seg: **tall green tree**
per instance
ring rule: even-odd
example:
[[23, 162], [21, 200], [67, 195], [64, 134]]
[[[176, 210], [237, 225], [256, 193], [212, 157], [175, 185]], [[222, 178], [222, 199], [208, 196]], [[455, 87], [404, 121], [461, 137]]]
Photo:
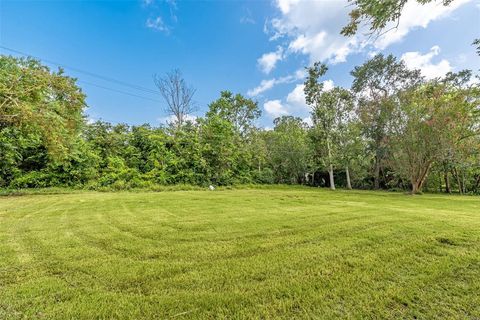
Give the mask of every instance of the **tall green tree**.
[[331, 189], [335, 191], [335, 186], [333, 168], [333, 150], [334, 139], [335, 121], [337, 117], [337, 109], [342, 100], [340, 91], [336, 90], [329, 92], [323, 92], [323, 83], [318, 80], [327, 72], [327, 67], [323, 64], [316, 62], [313, 66], [307, 69], [308, 75], [304, 85], [304, 91], [307, 104], [312, 107], [312, 118], [314, 129], [314, 133], [320, 138], [316, 141], [323, 142], [320, 151], [324, 147], [326, 150], [327, 165], [328, 169]]
[[347, 189], [352, 189], [352, 177], [351, 172], [352, 168], [356, 168], [358, 170], [369, 157], [364, 141], [361, 136], [361, 129], [358, 121], [350, 113], [350, 117], [340, 124], [337, 137], [338, 141], [338, 162], [345, 168], [346, 184]]
[[202, 148], [202, 156], [206, 163], [208, 169], [207, 176], [209, 182], [218, 185], [228, 185], [234, 182], [237, 171], [238, 150], [237, 146], [238, 138], [233, 124], [217, 115], [210, 115], [209, 117], [200, 120], [200, 136]]
[[67, 155], [84, 124], [83, 111], [85, 107], [85, 96], [81, 90], [76, 84], [76, 79], [66, 76], [61, 69], [57, 72], [53, 72], [37, 60], [31, 59], [17, 58], [1, 55], [0, 60], [0, 130], [10, 127], [14, 127], [26, 133], [37, 133], [48, 151], [48, 155], [54, 159], [58, 160]]
[[[394, 111], [395, 119], [393, 123], [394, 132], [391, 137], [392, 141], [391, 148], [393, 152], [391, 162], [395, 171], [407, 178], [411, 185], [412, 194], [421, 192], [430, 170], [435, 163], [441, 162], [446, 151], [453, 150], [459, 151], [470, 139], [477, 136], [480, 132], [478, 126], [479, 120], [477, 107], [480, 103], [480, 97], [476, 89], [472, 91], [471, 88], [461, 90], [447, 82], [435, 80], [410, 89], [399, 94], [400, 102], [396, 111]], [[460, 191], [464, 191], [463, 184], [457, 175]]]
[[231, 91], [222, 91], [220, 98], [216, 100], [209, 105], [209, 110], [206, 115], [207, 118], [216, 115], [232, 123], [235, 129], [244, 136], [249, 133], [247, 132], [254, 128], [254, 121], [260, 118], [261, 112], [258, 106], [258, 103], [239, 94], [234, 95]]
[[[349, 91], [342, 88], [336, 87], [331, 90], [323, 92], [319, 95], [312, 107], [312, 120], [314, 129], [319, 138], [320, 147], [325, 150], [326, 167], [328, 168], [331, 189], [335, 190], [334, 167], [344, 155], [342, 153], [342, 144], [346, 143], [347, 127], [349, 116], [353, 109], [353, 98]], [[348, 166], [346, 166], [347, 177], [347, 181], [350, 181]]]
[[275, 176], [275, 182], [280, 183], [287, 183], [292, 184], [301, 182], [304, 178], [304, 174], [307, 172], [309, 155], [309, 149], [306, 124], [300, 118], [291, 116], [282, 116], [274, 120], [274, 131], [269, 131], [266, 138], [268, 151], [268, 157], [270, 164]]
[[370, 142], [370, 146], [374, 154], [374, 189], [380, 189], [380, 175], [387, 153], [390, 130], [390, 124], [393, 119], [393, 111], [396, 101], [396, 94], [401, 91], [414, 86], [422, 80], [419, 70], [409, 70], [402, 61], [398, 61], [394, 56], [390, 55], [385, 57], [380, 53], [360, 66], [355, 67], [351, 74], [354, 78], [352, 85], [352, 90], [357, 96], [358, 111], [361, 122], [364, 135]]

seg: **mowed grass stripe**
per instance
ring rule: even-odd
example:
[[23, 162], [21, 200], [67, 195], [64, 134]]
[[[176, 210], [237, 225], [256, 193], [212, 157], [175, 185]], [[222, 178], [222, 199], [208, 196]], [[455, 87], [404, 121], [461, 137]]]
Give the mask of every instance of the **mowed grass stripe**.
[[344, 191], [334, 192], [309, 188], [281, 187], [268, 189], [153, 193], [88, 193], [0, 198], [0, 318], [82, 318], [178, 318], [189, 319], [234, 318], [238, 319], [267, 318], [357, 319], [362, 318], [435, 318], [480, 319], [480, 202], [478, 198], [434, 195], [416, 196], [382, 192]]

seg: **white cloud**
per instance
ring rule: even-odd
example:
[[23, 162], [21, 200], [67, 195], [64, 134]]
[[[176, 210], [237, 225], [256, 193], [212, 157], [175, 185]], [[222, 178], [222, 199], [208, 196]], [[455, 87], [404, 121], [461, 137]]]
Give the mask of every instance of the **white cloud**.
[[[403, 10], [398, 28], [384, 34], [377, 39], [371, 39], [365, 35], [365, 29], [360, 30], [357, 35], [350, 37], [345, 37], [340, 34], [341, 29], [348, 23], [348, 13], [352, 8], [347, 0], [315, 1], [283, 0], [276, 0], [276, 5], [279, 10], [280, 16], [269, 20], [264, 29], [271, 35], [270, 40], [274, 41], [284, 37], [288, 43], [288, 49], [283, 54], [283, 60], [290, 54], [294, 53], [308, 56], [311, 62], [320, 60], [332, 63], [345, 62], [349, 54], [369, 49], [382, 50], [393, 43], [400, 41], [410, 32], [418, 28], [426, 28], [431, 22], [445, 17], [462, 5], [473, 0], [456, 0], [447, 6], [443, 6], [441, 1], [433, 1], [422, 6], [416, 1], [408, 1]], [[393, 23], [388, 27], [394, 27]]]
[[[304, 84], [297, 84], [293, 90], [286, 96], [287, 108], [291, 113], [298, 112], [310, 111], [311, 107], [307, 105], [304, 92]], [[334, 87], [334, 82], [331, 80], [325, 80], [323, 83], [324, 86], [323, 91], [331, 91]]]
[[303, 122], [305, 122], [308, 126], [312, 126], [313, 124], [312, 118], [310, 116], [305, 118], [304, 117]]
[[290, 43], [289, 48], [290, 49], [296, 52], [301, 52], [305, 54], [306, 54], [312, 51], [312, 49], [322, 46], [324, 44], [327, 33], [324, 31], [321, 32], [311, 37], [307, 37], [306, 35], [302, 34], [298, 36], [295, 40]]
[[325, 80], [323, 83], [323, 90], [325, 91], [329, 91], [333, 89], [334, 88], [334, 84], [333, 80]]
[[269, 79], [267, 80], [262, 80], [258, 86], [254, 88], [247, 91], [247, 95], [253, 97], [258, 96], [264, 92], [270, 90], [276, 85], [280, 84], [291, 83], [305, 78], [306, 74], [305, 70], [299, 69], [293, 74], [282, 77]]
[[293, 76], [295, 80], [302, 80], [306, 78], [307, 74], [307, 72], [305, 68], [301, 68], [296, 71], [295, 72]]
[[300, 1], [298, 0], [278, 0], [277, 3], [277, 5], [282, 12], [282, 13], [286, 14], [289, 13], [291, 6], [296, 4]]
[[[311, 107], [307, 105], [304, 92], [304, 83], [297, 83], [291, 92], [289, 92], [283, 102], [281, 99], [269, 100], [264, 103], [264, 109], [270, 117], [275, 118], [283, 115], [287, 115], [291, 114], [299, 116], [304, 116], [311, 111]], [[262, 91], [266, 87], [270, 87], [276, 84], [276, 81], [286, 81], [286, 79], [290, 81], [293, 79], [299, 80], [305, 76], [305, 74], [302, 70], [298, 70], [296, 76], [289, 76], [277, 79], [271, 79], [266, 86], [267, 80], [261, 81], [265, 84], [258, 86], [256, 91], [261, 91], [259, 88], [262, 87]], [[334, 82], [331, 80], [326, 80], [323, 82], [325, 91], [333, 90]]]
[[248, 91], [247, 90], [247, 95], [250, 96], [257, 96], [266, 91], [272, 88], [276, 83], [276, 79], [271, 79], [267, 80], [262, 80], [259, 86], [255, 87], [255, 88]]
[[277, 0], [276, 3], [281, 13], [281, 17], [270, 20], [268, 31], [272, 34], [271, 40], [275, 40], [285, 36], [289, 42], [288, 48], [290, 53], [299, 53], [309, 56], [311, 61], [320, 60], [328, 60], [334, 63], [345, 61], [346, 57], [356, 45], [356, 38], [344, 38], [339, 33], [341, 29], [348, 21], [348, 11], [349, 9], [347, 0], [328, 1], [309, 1], [287, 0]]
[[288, 115], [289, 114], [284, 105], [283, 106], [280, 100], [270, 100], [266, 102], [265, 102], [263, 107], [267, 114], [271, 116], [272, 118], [276, 118], [284, 115]]
[[417, 1], [408, 1], [404, 7], [402, 13], [398, 26], [393, 22], [387, 26], [386, 30], [393, 29], [380, 36], [375, 42], [375, 48], [384, 49], [391, 44], [401, 41], [410, 31], [419, 28], [427, 28], [430, 22], [443, 18], [447, 16], [461, 6], [471, 1], [472, 0], [455, 0], [447, 6], [443, 6], [442, 1], [433, 1], [423, 5], [418, 3]]
[[422, 55], [420, 52], [407, 52], [402, 55], [401, 58], [410, 69], [420, 69], [422, 73], [426, 78], [430, 79], [444, 76], [448, 72], [452, 71], [452, 67], [447, 59], [443, 59], [436, 63], [432, 62], [433, 58], [439, 55], [441, 49], [437, 46], [433, 46], [428, 53]]
[[[168, 115], [170, 116], [161, 117], [156, 120], [160, 122], [160, 123], [167, 124], [169, 124], [176, 123], [176, 119], [175, 115]], [[184, 121], [190, 121], [195, 122], [197, 118], [197, 116], [193, 115], [185, 115], [184, 117]]]
[[278, 47], [277, 51], [263, 54], [257, 61], [258, 64], [261, 70], [266, 74], [270, 73], [275, 67], [278, 61], [281, 61], [283, 58], [283, 49], [282, 47]]
[[163, 20], [159, 15], [158, 17], [154, 18], [148, 18], [146, 22], [146, 27], [159, 31], [167, 33], [169, 33], [169, 29], [166, 25]]
[[297, 84], [293, 90], [287, 95], [286, 100], [286, 101], [290, 107], [290, 108], [302, 111], [306, 111], [310, 109], [310, 108], [306, 103], [304, 92], [304, 84]]

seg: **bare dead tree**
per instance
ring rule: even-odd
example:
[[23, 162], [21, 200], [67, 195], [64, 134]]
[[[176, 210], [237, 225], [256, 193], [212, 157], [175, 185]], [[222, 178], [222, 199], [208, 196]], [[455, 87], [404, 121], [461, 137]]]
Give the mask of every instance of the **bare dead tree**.
[[165, 112], [175, 117], [177, 127], [180, 127], [186, 121], [186, 116], [195, 111], [195, 105], [193, 101], [193, 97], [196, 91], [193, 87], [187, 85], [179, 69], [174, 69], [173, 71], [166, 73], [164, 77], [158, 75], [154, 75], [154, 82], [156, 86], [165, 100], [166, 103]]

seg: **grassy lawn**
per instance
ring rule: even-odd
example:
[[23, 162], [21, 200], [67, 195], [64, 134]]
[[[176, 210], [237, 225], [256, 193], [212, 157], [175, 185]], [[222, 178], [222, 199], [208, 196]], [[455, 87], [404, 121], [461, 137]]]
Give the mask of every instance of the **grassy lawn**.
[[0, 197], [0, 319], [92, 319], [96, 318], [141, 319], [204, 319], [208, 318], [261, 319], [333, 319], [385, 319], [480, 319], [480, 198], [433, 195], [411, 196], [396, 193], [331, 191], [310, 188], [280, 187], [260, 189], [214, 191], [186, 191], [155, 193], [82, 193], [12, 197]]

